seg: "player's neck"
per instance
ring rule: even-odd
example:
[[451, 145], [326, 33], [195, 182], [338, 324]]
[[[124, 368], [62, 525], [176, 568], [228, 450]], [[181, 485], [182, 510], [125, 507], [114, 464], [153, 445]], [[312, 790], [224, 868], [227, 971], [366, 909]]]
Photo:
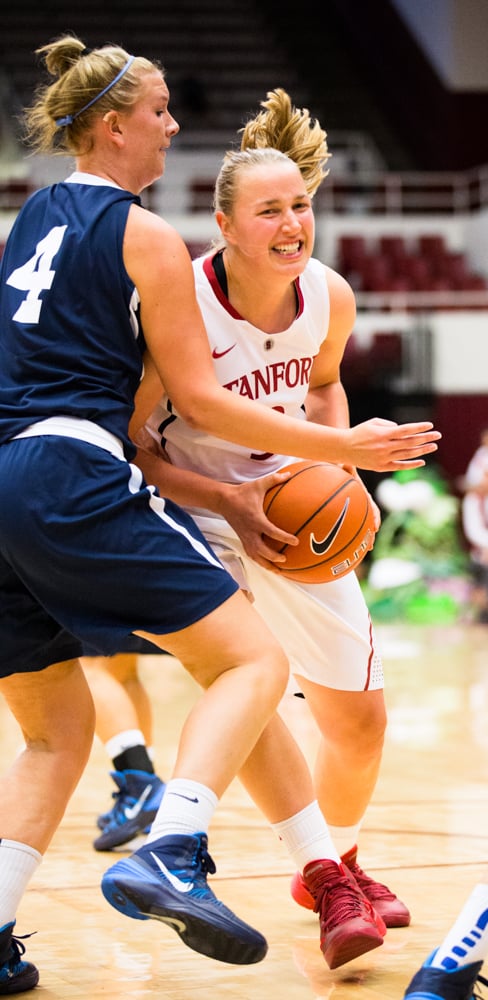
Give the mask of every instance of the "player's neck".
[[282, 280], [270, 279], [270, 275], [261, 273], [255, 262], [251, 266], [225, 251], [223, 257], [227, 279], [227, 298], [235, 310], [246, 320], [265, 333], [276, 334], [289, 328], [296, 315], [297, 303], [295, 284], [287, 279]]

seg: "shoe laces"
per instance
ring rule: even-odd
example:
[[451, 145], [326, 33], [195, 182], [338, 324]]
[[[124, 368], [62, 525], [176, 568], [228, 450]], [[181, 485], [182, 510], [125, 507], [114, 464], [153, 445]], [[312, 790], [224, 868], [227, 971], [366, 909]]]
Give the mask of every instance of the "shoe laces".
[[216, 866], [208, 850], [208, 841], [206, 836], [204, 835], [197, 837], [198, 844], [195, 850], [193, 861], [198, 873], [202, 875], [202, 877], [206, 879], [207, 874], [216, 874]]
[[382, 883], [378, 882], [366, 874], [361, 868], [357, 862], [347, 866], [352, 873], [356, 881], [364, 893], [367, 890], [370, 899], [396, 899], [395, 895], [387, 886]]
[[16, 967], [21, 964], [23, 954], [25, 954], [26, 948], [22, 941], [29, 938], [38, 932], [30, 932], [32, 933], [19, 936], [11, 934], [10, 947], [9, 953], [5, 961], [11, 971], [15, 971]]
[[117, 785], [117, 789], [111, 793], [112, 798], [114, 802], [111, 812], [115, 813], [124, 797], [126, 794], [125, 780], [122, 775], [114, 772], [111, 776]]
[[195, 835], [196, 845], [192, 854], [190, 870], [188, 868], [175, 871], [183, 878], [187, 877], [190, 871], [193, 884], [193, 888], [191, 894], [194, 899], [206, 899], [213, 902], [219, 903], [212, 890], [207, 882], [207, 875], [216, 873], [216, 866], [207, 848], [208, 841], [206, 835]]
[[[480, 975], [478, 975], [474, 985], [480, 983], [483, 987], [488, 988], [488, 979]], [[478, 992], [473, 992], [473, 1000], [483, 1000], [482, 994]]]
[[333, 927], [348, 920], [360, 916], [365, 916], [365, 911], [374, 921], [374, 913], [372, 905], [363, 894], [344, 865], [337, 865], [332, 863], [327, 865], [317, 865], [316, 871], [308, 869], [307, 874], [307, 885], [311, 890], [315, 900], [314, 910], [320, 914], [321, 920], [325, 930], [328, 926]]

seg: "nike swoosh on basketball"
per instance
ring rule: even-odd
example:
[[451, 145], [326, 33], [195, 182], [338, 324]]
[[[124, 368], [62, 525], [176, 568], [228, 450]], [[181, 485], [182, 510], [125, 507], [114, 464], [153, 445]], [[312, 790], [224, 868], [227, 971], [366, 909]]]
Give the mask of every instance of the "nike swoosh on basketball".
[[234, 344], [222, 351], [220, 351], [216, 348], [215, 347], [212, 351], [212, 356], [214, 359], [218, 359], [222, 357], [231, 351], [236, 345], [237, 344]]
[[332, 545], [342, 525], [346, 515], [349, 504], [349, 498], [347, 498], [343, 508], [336, 521], [325, 537], [320, 541], [318, 541], [312, 532], [310, 536], [310, 546], [315, 555], [325, 554]]
[[124, 813], [127, 819], [132, 819], [136, 817], [140, 812], [146, 800], [150, 794], [152, 789], [152, 785], [148, 784], [141, 794], [137, 801], [135, 802], [133, 806], [126, 806], [124, 809]]
[[150, 854], [162, 873], [177, 891], [183, 894], [188, 893], [192, 890], [194, 886], [193, 882], [184, 882], [178, 878], [175, 874], [168, 869], [159, 857], [155, 853], [151, 851]]

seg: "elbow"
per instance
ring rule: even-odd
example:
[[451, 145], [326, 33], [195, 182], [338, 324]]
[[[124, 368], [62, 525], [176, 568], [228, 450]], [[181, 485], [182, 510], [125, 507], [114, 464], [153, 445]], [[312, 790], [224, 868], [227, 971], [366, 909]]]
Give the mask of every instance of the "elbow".
[[208, 380], [203, 384], [201, 380], [195, 384], [190, 386], [189, 390], [182, 394], [182, 398], [173, 398], [173, 402], [180, 416], [192, 429], [219, 436], [219, 429], [233, 409], [233, 403], [229, 391], [217, 383], [213, 384]]
[[183, 407], [178, 407], [178, 412], [187, 425], [193, 430], [199, 430], [208, 433], [215, 433], [215, 429], [214, 422], [211, 418], [211, 410], [208, 406], [206, 407], [194, 399], [186, 399], [184, 403]]

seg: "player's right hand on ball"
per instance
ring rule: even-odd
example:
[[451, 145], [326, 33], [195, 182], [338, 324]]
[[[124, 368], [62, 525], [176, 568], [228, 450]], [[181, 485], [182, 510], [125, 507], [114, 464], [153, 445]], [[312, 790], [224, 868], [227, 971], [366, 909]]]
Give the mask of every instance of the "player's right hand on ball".
[[273, 570], [274, 565], [285, 561], [286, 557], [270, 547], [266, 542], [266, 535], [284, 544], [293, 546], [298, 544], [298, 539], [271, 522], [263, 510], [263, 502], [266, 491], [289, 478], [290, 472], [280, 471], [238, 484], [220, 484], [221, 496], [221, 512], [237, 534], [247, 555], [263, 567]]

